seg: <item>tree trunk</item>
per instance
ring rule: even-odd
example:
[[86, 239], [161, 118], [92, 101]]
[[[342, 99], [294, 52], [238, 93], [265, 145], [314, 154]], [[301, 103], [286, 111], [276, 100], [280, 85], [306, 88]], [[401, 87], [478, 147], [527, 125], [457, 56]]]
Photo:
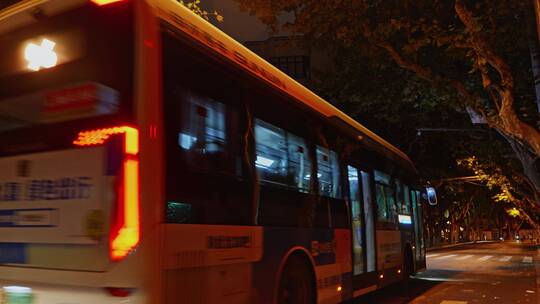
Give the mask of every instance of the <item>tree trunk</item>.
[[538, 42], [536, 37], [530, 37], [529, 41], [529, 46], [531, 59], [532, 71], [534, 79], [535, 88], [536, 96], [536, 101], [539, 114], [540, 112], [540, 54], [538, 51]]

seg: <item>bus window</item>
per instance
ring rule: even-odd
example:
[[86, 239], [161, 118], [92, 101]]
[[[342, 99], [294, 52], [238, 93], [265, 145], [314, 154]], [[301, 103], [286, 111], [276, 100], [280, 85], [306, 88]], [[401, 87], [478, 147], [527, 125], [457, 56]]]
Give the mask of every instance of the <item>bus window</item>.
[[374, 213], [372, 201], [372, 178], [371, 174], [367, 172], [361, 171], [362, 183], [362, 189], [364, 210], [365, 220], [365, 226], [366, 242], [367, 272], [372, 272], [376, 270], [376, 257], [375, 234], [375, 222]]
[[340, 171], [340, 167], [337, 154], [333, 151], [327, 149], [317, 145], [317, 168], [319, 184], [319, 192], [321, 196], [325, 196], [333, 198], [342, 198], [341, 187]]
[[287, 147], [286, 132], [282, 129], [256, 118], [255, 125], [256, 157], [255, 164], [258, 172], [260, 181], [268, 183], [286, 186], [288, 183], [288, 166]]
[[348, 166], [348, 171], [349, 191], [351, 206], [352, 229], [353, 259], [353, 275], [357, 275], [364, 272], [364, 268], [363, 235], [362, 230], [364, 226], [362, 216], [362, 206], [360, 200], [360, 188], [358, 171], [355, 167]]
[[288, 133], [288, 140], [289, 174], [292, 179], [292, 186], [297, 188], [300, 192], [309, 192], [310, 188], [311, 164], [308, 148], [304, 139]]
[[163, 37], [164, 97], [166, 160], [166, 205], [165, 220], [169, 223], [192, 223], [246, 225], [251, 223], [251, 199], [245, 177], [243, 161], [243, 152], [245, 121], [239, 109], [243, 108], [240, 102], [243, 92], [239, 83], [224, 70], [208, 63], [208, 59], [184, 45], [174, 36], [164, 33]]
[[[184, 94], [185, 101], [182, 105], [182, 124], [180, 132], [178, 134], [178, 144], [185, 153], [188, 166], [206, 170], [220, 170], [223, 164], [224, 158], [227, 151], [226, 146], [227, 142], [225, 124], [225, 105], [210, 98], [205, 98], [192, 94]], [[230, 116], [236, 116], [233, 110]]]
[[378, 220], [381, 222], [388, 222], [395, 223], [397, 218], [396, 210], [395, 195], [395, 189], [391, 181], [391, 176], [376, 170], [375, 173], [377, 207], [378, 215]]
[[411, 188], [407, 185], [403, 185], [402, 193], [403, 195], [403, 203], [400, 209], [400, 213], [406, 215], [411, 215], [411, 203], [409, 189]]

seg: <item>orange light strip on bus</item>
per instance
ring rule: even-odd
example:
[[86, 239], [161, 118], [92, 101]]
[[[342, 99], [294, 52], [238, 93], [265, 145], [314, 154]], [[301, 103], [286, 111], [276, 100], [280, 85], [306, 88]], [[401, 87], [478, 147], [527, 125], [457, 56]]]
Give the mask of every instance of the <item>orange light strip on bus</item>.
[[73, 143], [74, 145], [79, 146], [92, 146], [104, 144], [111, 136], [119, 134], [125, 134], [124, 152], [129, 155], [134, 155], [138, 154], [139, 141], [138, 130], [134, 128], [127, 126], [121, 126], [119, 127], [115, 127], [85, 131], [79, 132], [78, 137]]
[[138, 152], [139, 154], [139, 131], [135, 128], [127, 126], [113, 127], [80, 132], [73, 144], [81, 147], [101, 145], [114, 135], [124, 135], [124, 158], [122, 168], [121, 182], [119, 186], [118, 193], [116, 225], [112, 225], [110, 235], [110, 258], [115, 261], [121, 260], [129, 254], [138, 244], [140, 240], [140, 198], [139, 194], [140, 182]]
[[92, 2], [100, 6], [101, 6], [117, 2], [125, 1], [123, 0], [91, 0], [91, 2]]
[[117, 261], [122, 259], [128, 255], [138, 244], [140, 239], [139, 206], [139, 162], [137, 159], [127, 158], [123, 164], [123, 202], [119, 202], [122, 214], [123, 214], [123, 224], [115, 234], [111, 235], [110, 251], [111, 259]]

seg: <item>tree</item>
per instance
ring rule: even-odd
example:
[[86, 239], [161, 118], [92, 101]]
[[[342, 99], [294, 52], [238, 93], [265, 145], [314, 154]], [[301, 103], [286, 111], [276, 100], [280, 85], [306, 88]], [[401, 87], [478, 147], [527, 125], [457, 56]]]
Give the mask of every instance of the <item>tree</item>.
[[176, 0], [191, 10], [198, 15], [204, 18], [205, 20], [210, 21], [210, 18], [215, 18], [215, 20], [219, 22], [223, 22], [224, 18], [223, 16], [216, 11], [212, 12], [209, 12], [201, 7], [201, 5], [200, 0]]
[[[533, 6], [532, 1], [503, 0], [499, 1], [481, 1], [377, 0], [236, 0], [242, 7], [259, 16], [261, 20], [276, 30], [284, 30], [305, 35], [307, 39], [321, 45], [329, 45], [347, 48], [373, 61], [384, 64], [381, 51], [397, 65], [435, 88], [441, 101], [461, 112], [471, 108], [481, 115], [493, 129], [497, 130], [510, 145], [522, 164], [526, 177], [535, 187], [536, 191], [540, 193], [540, 176], [538, 167], [540, 152], [540, 132], [537, 126], [539, 122], [533, 90], [534, 86], [529, 58], [530, 32], [534, 29]], [[282, 13], [294, 14], [293, 22], [282, 23], [279, 18]]]

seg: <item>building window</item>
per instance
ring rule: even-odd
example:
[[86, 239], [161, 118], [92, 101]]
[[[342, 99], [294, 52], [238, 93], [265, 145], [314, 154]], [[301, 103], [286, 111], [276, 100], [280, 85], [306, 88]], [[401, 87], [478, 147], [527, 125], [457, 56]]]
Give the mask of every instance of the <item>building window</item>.
[[270, 57], [268, 61], [279, 69], [293, 78], [298, 79], [309, 79], [310, 62], [310, 58], [307, 56], [281, 56], [277, 57]]

